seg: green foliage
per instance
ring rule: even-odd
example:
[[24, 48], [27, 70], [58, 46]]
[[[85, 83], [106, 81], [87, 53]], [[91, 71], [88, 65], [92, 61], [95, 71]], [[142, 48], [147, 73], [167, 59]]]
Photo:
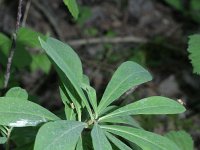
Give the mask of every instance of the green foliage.
[[198, 0], [190, 0], [187, 5], [190, 5], [186, 7], [188, 8], [185, 7], [184, 2], [183, 0], [164, 0], [166, 3], [173, 7], [177, 10], [181, 12], [185, 17], [189, 17], [193, 20], [199, 23], [200, 23], [200, 1]]
[[193, 66], [194, 71], [193, 72], [195, 73], [200, 74], [200, 35], [198, 34], [194, 35], [193, 35], [189, 37], [189, 43], [188, 52], [190, 53], [189, 57]]
[[101, 127], [107, 131], [112, 133], [116, 135], [118, 135], [130, 141], [133, 141], [144, 150], [180, 150], [177, 146], [176, 144], [175, 144], [165, 137], [158, 135], [155, 134], [144, 130], [128, 127], [124, 126], [110, 125], [102, 125]]
[[91, 132], [92, 140], [94, 149], [97, 150], [104, 150], [104, 149], [108, 150], [112, 150], [111, 144], [109, 142], [105, 134], [105, 131], [101, 129], [101, 128], [98, 124], [94, 124], [93, 128]]
[[[84, 75], [81, 62], [78, 56], [71, 47], [53, 38], [49, 38], [45, 41], [40, 38], [41, 45], [50, 59], [56, 70], [60, 78], [60, 95], [65, 107], [66, 120], [62, 120], [58, 117], [44, 108], [32, 102], [28, 101], [26, 92], [20, 88], [12, 88], [5, 96], [0, 98], [0, 125], [3, 125], [11, 127], [18, 127], [35, 126], [39, 128], [34, 145], [34, 150], [61, 150], [65, 149], [74, 150], [85, 150], [89, 149], [100, 150], [110, 150], [115, 149], [128, 150], [132, 149], [157, 150], [180, 150], [176, 144], [167, 138], [144, 130], [139, 125], [130, 115], [146, 114], [176, 114], [184, 112], [185, 108], [177, 102], [168, 98], [158, 96], [146, 98], [132, 103], [126, 106], [118, 107], [110, 105], [128, 90], [135, 88], [141, 84], [150, 81], [152, 78], [149, 72], [139, 65], [130, 61], [125, 62], [119, 66], [119, 67], [108, 84], [99, 104], [98, 102], [95, 89], [90, 86], [88, 77]], [[29, 143], [27, 149], [33, 147], [33, 143]], [[29, 142], [34, 140], [29, 140]]]
[[105, 91], [98, 107], [98, 113], [100, 113], [110, 104], [117, 99], [128, 90], [132, 88], [137, 88], [135, 87], [143, 83], [150, 81], [152, 78], [148, 71], [147, 71], [139, 65], [133, 62], [129, 61], [127, 61], [120, 65], [116, 72], [114, 74], [107, 87]]
[[73, 17], [76, 19], [78, 18], [79, 12], [78, 6], [76, 0], [63, 0], [64, 3], [68, 8]]
[[182, 1], [180, 0], [165, 0], [165, 2], [172, 6], [176, 9], [182, 11], [184, 9], [182, 3]]
[[[39, 35], [42, 39], [46, 39], [46, 37], [40, 33], [34, 31], [28, 28], [21, 28], [18, 30], [17, 37], [15, 54], [13, 58], [12, 68], [11, 68], [13, 73], [14, 72], [21, 69], [27, 68], [31, 71], [41, 70], [45, 73], [48, 74], [50, 70], [51, 66], [51, 64], [49, 60], [45, 54], [37, 49], [41, 49], [41, 46], [38, 37]], [[7, 60], [12, 43], [12, 39], [1, 33], [0, 34], [0, 63], [2, 68], [6, 68]], [[3, 87], [3, 80], [4, 78], [2, 73], [0, 73], [0, 88]], [[30, 49], [36, 49], [40, 52], [35, 53], [31, 51], [27, 51]], [[44, 65], [39, 65], [42, 64]], [[12, 85], [12, 80], [11, 83]]]
[[26, 92], [27, 91], [19, 87], [15, 87], [13, 88], [8, 91], [7, 90], [6, 97], [18, 98], [19, 100], [19, 98], [22, 99], [27, 100], [28, 98], [28, 93]]
[[44, 149], [51, 150], [61, 150], [66, 149], [66, 148], [71, 150], [75, 149], [76, 145], [77, 142], [80, 136], [82, 131], [86, 125], [87, 124], [75, 121], [69, 121], [61, 120], [59, 121], [46, 123], [46, 124], [42, 126], [38, 132], [35, 143], [34, 150], [46, 150]]
[[178, 132], [174, 131], [172, 131], [168, 133], [164, 136], [166, 137], [172, 141], [176, 144], [177, 144], [177, 145], [180, 149], [181, 150], [194, 150], [194, 144], [192, 139], [191, 136], [184, 131], [176, 131]]

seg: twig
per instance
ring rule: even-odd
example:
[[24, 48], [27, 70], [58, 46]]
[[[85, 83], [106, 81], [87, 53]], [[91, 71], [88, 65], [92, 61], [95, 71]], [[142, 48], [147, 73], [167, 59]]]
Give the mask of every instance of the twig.
[[148, 40], [144, 38], [141, 38], [133, 36], [128, 36], [124, 37], [117, 37], [111, 38], [107, 37], [95, 38], [82, 39], [76, 40], [69, 40], [68, 43], [73, 46], [78, 46], [90, 44], [108, 43], [114, 43], [112, 44], [122, 43], [144, 43], [148, 42]]
[[5, 90], [7, 88], [10, 77], [10, 74], [12, 62], [16, 47], [16, 43], [17, 33], [20, 26], [20, 23], [22, 15], [22, 6], [23, 0], [19, 0], [18, 9], [17, 17], [16, 26], [15, 33], [13, 33], [12, 38], [12, 43], [11, 48], [9, 54], [7, 65], [7, 66], [5, 77], [4, 86]]
[[25, 10], [23, 19], [22, 24], [23, 28], [25, 25], [27, 20], [28, 14], [30, 9], [31, 3], [32, 0], [28, 0], [28, 2], [27, 2]]
[[63, 41], [64, 39], [62, 35], [62, 32], [59, 30], [57, 21], [55, 19], [52, 14], [48, 11], [47, 10], [43, 5], [36, 0], [33, 0], [32, 2], [35, 7], [36, 8], [40, 11], [49, 22], [51, 27], [52, 27], [52, 29], [58, 38]]
[[8, 129], [7, 137], [6, 150], [9, 150], [10, 148], [10, 136], [13, 129], [13, 127], [12, 127]]

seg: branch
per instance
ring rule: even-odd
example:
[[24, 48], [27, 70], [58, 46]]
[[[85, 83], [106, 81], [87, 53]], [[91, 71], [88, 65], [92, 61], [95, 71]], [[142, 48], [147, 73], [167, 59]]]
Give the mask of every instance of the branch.
[[7, 88], [10, 77], [11, 66], [13, 58], [16, 48], [16, 43], [17, 33], [20, 26], [20, 23], [22, 15], [22, 6], [23, 0], [19, 0], [18, 8], [17, 17], [16, 26], [15, 31], [12, 36], [12, 44], [10, 50], [8, 59], [6, 72], [5, 77], [4, 86], [5, 90]]
[[145, 43], [149, 41], [147, 39], [133, 36], [128, 36], [124, 37], [117, 37], [111, 38], [107, 37], [95, 38], [84, 39], [74, 40], [70, 40], [66, 42], [73, 46], [78, 46], [90, 44], [108, 43], [114, 43], [112, 44], [123, 43]]

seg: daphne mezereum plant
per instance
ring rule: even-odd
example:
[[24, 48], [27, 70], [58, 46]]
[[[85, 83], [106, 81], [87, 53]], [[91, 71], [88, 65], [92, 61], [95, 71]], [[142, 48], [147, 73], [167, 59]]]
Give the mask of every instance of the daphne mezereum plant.
[[53, 38], [49, 38], [45, 41], [39, 38], [42, 47], [51, 61], [60, 77], [60, 94], [65, 107], [66, 120], [63, 120], [46, 109], [28, 100], [28, 95], [25, 90], [18, 88], [11, 88], [4, 97], [0, 97], [0, 125], [4, 136], [1, 139], [1, 143], [6, 142], [7, 133], [5, 129], [33, 126], [39, 126], [40, 128], [37, 134], [34, 144], [34, 150], [88, 150], [92, 149], [97, 150], [150, 150], [181, 150], [175, 143], [166, 137], [149, 132], [141, 128], [131, 116], [133, 115], [162, 114], [176, 114], [184, 112], [185, 108], [177, 102], [166, 97], [156, 96], [145, 98], [124, 106], [114, 106], [113, 102], [117, 100], [128, 90], [151, 80], [152, 78], [149, 72], [139, 65], [133, 62], [129, 61], [122, 63], [116, 71], [107, 86], [101, 99], [98, 104], [95, 88], [91, 87], [87, 76], [83, 74], [82, 65], [78, 55], [67, 45]]

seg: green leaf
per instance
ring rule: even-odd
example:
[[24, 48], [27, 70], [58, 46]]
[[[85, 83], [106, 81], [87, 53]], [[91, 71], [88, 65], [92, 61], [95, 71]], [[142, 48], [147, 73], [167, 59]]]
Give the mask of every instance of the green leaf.
[[76, 119], [76, 115], [73, 108], [72, 108], [67, 104], [65, 104], [65, 113], [67, 120], [74, 120], [75, 122]]
[[[67, 68], [66, 69], [77, 78], [80, 83], [82, 82], [83, 73], [81, 60], [71, 47], [65, 43], [64, 43], [53, 38], [48, 38], [46, 42], [44, 42], [40, 37], [40, 40], [42, 47], [48, 55], [64, 73], [67, 72], [62, 70], [63, 69]], [[58, 60], [55, 59], [57, 58]], [[69, 78], [68, 75], [67, 77]]]
[[111, 80], [107, 86], [102, 98], [98, 107], [98, 113], [102, 112], [107, 106], [117, 99], [128, 90], [137, 86], [141, 84], [151, 80], [152, 78], [149, 72], [139, 65], [133, 62], [129, 61], [127, 61], [120, 65], [116, 72], [114, 74]]
[[31, 30], [33, 29], [23, 27], [19, 29], [17, 35], [17, 43], [21, 43], [20, 44], [34, 48], [41, 48], [40, 41], [39, 43], [38, 37], [42, 38], [44, 41], [46, 38], [47, 37], [42, 34], [38, 32]]
[[76, 146], [76, 150], [84, 150], [83, 145], [82, 141], [83, 143], [82, 138], [83, 137], [79, 137], [79, 138], [78, 142]]
[[133, 150], [131, 148], [121, 141], [114, 136], [108, 132], [106, 132], [106, 135], [110, 141], [114, 144], [121, 150]]
[[[28, 52], [26, 51], [24, 46], [23, 43], [17, 42], [16, 45], [15, 56], [14, 54], [13, 61], [13, 66], [20, 68], [24, 67], [30, 64], [31, 60], [31, 58]], [[8, 57], [12, 42], [8, 37], [0, 33], [0, 62], [5, 65], [6, 63], [7, 65], [7, 57]], [[23, 58], [23, 61], [20, 59]]]
[[41, 127], [36, 137], [35, 145], [34, 150], [66, 150], [64, 149], [74, 150], [75, 148], [82, 131], [86, 125], [85, 123], [74, 121], [69, 121], [61, 120], [59, 121], [47, 123]]
[[7, 138], [5, 137], [0, 137], [0, 144], [5, 144], [7, 140]]
[[76, 114], [74, 112], [74, 108], [71, 107], [72, 103], [69, 97], [69, 96], [65, 90], [63, 85], [61, 83], [61, 87], [59, 88], [60, 92], [61, 98], [65, 106], [65, 113], [67, 120], [75, 120], [76, 118]]
[[76, 98], [74, 94], [73, 89], [68, 89], [63, 83], [63, 86], [66, 91], [65, 93], [67, 94], [70, 100], [71, 101], [73, 102], [67, 105], [74, 105], [76, 111], [78, 116], [78, 120], [81, 121], [81, 106], [79, 102], [78, 103], [78, 98]]
[[175, 101], [168, 98], [157, 96], [153, 96], [151, 97], [145, 98], [136, 102], [130, 104], [120, 108], [100, 118], [99, 120], [102, 120], [110, 118], [111, 120], [113, 117], [122, 116], [132, 115], [143, 114], [174, 114], [181, 113], [185, 111], [185, 109], [182, 105]]
[[25, 46], [27, 45], [22, 45], [26, 43], [22, 43], [18, 42], [16, 45], [16, 48], [15, 53], [13, 59], [13, 65], [19, 69], [23, 68], [30, 65], [32, 60], [30, 53], [27, 51]]
[[64, 3], [68, 8], [70, 12], [75, 19], [78, 19], [79, 11], [78, 6], [76, 0], [63, 0]]
[[11, 46], [11, 40], [5, 35], [1, 33], [0, 34], [0, 63], [6, 65], [7, 61], [7, 57], [9, 53], [9, 50]]
[[87, 75], [83, 75], [82, 79], [82, 83], [87, 84], [85, 85], [90, 85], [90, 81], [88, 76]]
[[21, 100], [20, 98], [6, 97], [0, 97], [0, 125], [2, 125], [14, 127], [37, 126], [36, 125], [40, 123], [49, 121], [54, 120], [59, 120], [59, 118], [52, 113], [47, 110], [39, 105], [29, 101]]
[[117, 124], [115, 123], [122, 124], [126, 124], [137, 128], [141, 128], [139, 124], [133, 117], [129, 116], [121, 116], [117, 117], [114, 117], [110, 119], [109, 118], [107, 119], [101, 120], [103, 121], [100, 120], [99, 122], [105, 122], [113, 123]]
[[150, 132], [143, 130], [129, 127], [121, 126], [111, 125], [109, 126], [101, 126], [101, 128], [106, 130], [107, 131], [122, 137], [132, 142], [137, 144], [139, 146], [144, 150], [180, 150], [176, 145], [167, 138]]
[[188, 52], [190, 53], [189, 58], [190, 59], [193, 66], [193, 72], [199, 74], [200, 74], [200, 34], [195, 34], [197, 35], [193, 35], [189, 37], [189, 43]]
[[86, 91], [88, 99], [89, 99], [90, 104], [91, 104], [93, 109], [96, 115], [97, 111], [97, 101], [96, 90], [89, 85], [82, 83], [82, 88]]
[[184, 9], [183, 5], [182, 0], [164, 0], [165, 2], [172, 6], [176, 9], [180, 11], [183, 11]]
[[27, 91], [23, 89], [20, 87], [15, 87], [11, 88], [6, 94], [6, 97], [13, 97], [14, 99], [17, 98], [15, 99], [27, 100], [28, 99], [28, 95]]
[[164, 136], [166, 137], [175, 143], [180, 149], [181, 150], [194, 150], [194, 143], [191, 136], [187, 133], [184, 131], [172, 131], [168, 133]]
[[94, 150], [112, 150], [112, 148], [107, 138], [106, 137], [105, 132], [100, 128], [98, 124], [95, 124], [93, 127], [92, 131], [91, 132], [92, 139]]
[[51, 63], [45, 54], [41, 53], [42, 54], [31, 55], [32, 59], [32, 61], [30, 67], [32, 72], [33, 72], [40, 69], [41, 70], [45, 73], [48, 74], [51, 68]]
[[81, 62], [79, 58], [75, 52], [67, 45], [57, 40], [52, 38], [48, 38], [46, 43], [41, 38], [40, 40], [42, 47], [48, 55], [53, 61], [61, 70], [66, 76], [69, 80], [80, 97], [84, 103], [89, 113], [91, 118], [93, 118], [92, 112], [88, 102], [80, 86], [80, 84], [82, 81], [82, 75], [83, 77], [82, 71], [82, 67]]

